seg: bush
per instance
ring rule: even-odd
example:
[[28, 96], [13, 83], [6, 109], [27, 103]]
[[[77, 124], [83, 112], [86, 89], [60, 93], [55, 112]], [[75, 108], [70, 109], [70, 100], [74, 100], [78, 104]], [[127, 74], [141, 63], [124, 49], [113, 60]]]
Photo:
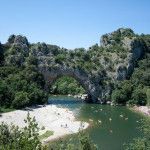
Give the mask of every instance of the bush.
[[140, 86], [136, 88], [133, 92], [131, 98], [132, 96], [132, 99], [136, 105], [146, 105], [147, 101], [146, 92], [143, 88], [144, 87]]
[[96, 150], [98, 149], [96, 145], [91, 141], [88, 135], [81, 131], [78, 134], [77, 139], [75, 139], [72, 137], [68, 138], [70, 139], [64, 140], [60, 140], [56, 142], [52, 143], [49, 144], [48, 149], [50, 150], [54, 149], [55, 150]]
[[2, 81], [1, 79], [0, 84], [0, 105], [6, 107], [10, 107], [19, 108], [32, 105], [33, 104], [42, 104], [46, 102], [48, 98], [48, 97], [47, 93], [43, 90], [44, 88], [45, 82], [43, 77], [39, 72], [38, 74], [37, 68], [33, 65], [31, 65], [25, 68], [19, 68], [19, 69], [15, 67], [1, 67], [0, 73]]
[[31, 84], [30, 90], [28, 96], [30, 101], [30, 105], [37, 104], [42, 104], [47, 102], [48, 97], [47, 93], [46, 93], [42, 90], [38, 88], [34, 85], [32, 86]]
[[117, 89], [113, 91], [111, 97], [113, 102], [116, 103], [122, 104], [126, 104], [126, 102], [130, 100], [133, 88], [131, 82], [127, 80], [124, 81], [119, 84]]
[[149, 107], [150, 105], [150, 89], [147, 89], [146, 93], [147, 97], [147, 103]]
[[28, 125], [21, 130], [16, 126], [13, 125], [9, 126], [6, 124], [2, 123], [0, 126], [0, 149], [3, 150], [40, 150], [44, 149], [44, 146], [43, 148], [39, 139], [39, 137], [38, 130], [39, 132], [38, 124], [36, 122], [35, 118], [30, 118], [29, 114], [28, 112], [27, 119], [26, 118], [25, 123]]
[[55, 62], [59, 64], [62, 64], [65, 59], [66, 59], [64, 55], [62, 54], [58, 54], [55, 58]]
[[125, 149], [128, 150], [149, 150], [150, 148], [150, 128], [149, 123], [150, 125], [150, 119], [148, 118], [144, 118], [146, 119], [141, 120], [142, 127], [140, 128], [143, 133], [143, 137], [138, 138], [133, 140], [133, 142], [125, 146]]
[[74, 78], [65, 76], [60, 78], [54, 83], [54, 84], [51, 88], [51, 93], [56, 94], [61, 94], [63, 95], [72, 94], [76, 95], [74, 94], [79, 94], [79, 93], [83, 94], [85, 91], [82, 87]]
[[15, 94], [15, 98], [12, 102], [12, 106], [15, 108], [21, 108], [27, 106], [29, 104], [29, 100], [28, 93], [26, 92], [20, 91], [22, 92], [18, 92]]
[[13, 97], [12, 96], [12, 95], [11, 91], [9, 87], [5, 81], [0, 81], [0, 106], [10, 107], [11, 101]]
[[120, 90], [117, 90], [113, 91], [113, 92], [111, 97], [113, 102], [119, 104], [126, 104], [127, 98], [125, 94], [126, 93], [124, 93]]

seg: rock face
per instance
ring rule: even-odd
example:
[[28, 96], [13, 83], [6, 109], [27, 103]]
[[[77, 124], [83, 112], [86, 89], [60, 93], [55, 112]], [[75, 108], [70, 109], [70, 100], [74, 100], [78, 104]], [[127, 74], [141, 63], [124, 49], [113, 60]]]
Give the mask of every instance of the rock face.
[[6, 64], [11, 65], [16, 65], [20, 66], [24, 65], [25, 61], [25, 58], [28, 57], [29, 53], [29, 44], [27, 38], [23, 36], [19, 35], [15, 36], [16, 35], [11, 35], [8, 40], [7, 44], [10, 48], [9, 50], [9, 54], [8, 58], [7, 56], [5, 60]]
[[121, 50], [120, 51], [120, 52], [125, 54], [127, 55], [123, 60], [122, 58], [121, 63], [117, 64], [116, 67], [116, 71], [115, 78], [118, 80], [124, 80], [128, 78], [133, 72], [134, 71], [135, 63], [137, 60], [141, 59], [144, 54], [145, 48], [144, 42], [136, 36], [132, 30], [127, 28], [127, 29], [122, 28], [118, 29], [118, 30], [108, 34], [103, 35], [101, 38], [100, 42], [102, 47], [106, 48], [106, 49], [111, 51], [111, 49], [115, 49], [117, 47], [121, 49], [121, 48], [123, 48], [125, 50], [121, 52]]
[[12, 44], [17, 44], [24, 45], [28, 46], [29, 44], [27, 38], [25, 36], [17, 35], [11, 35], [8, 39], [8, 40], [7, 44], [11, 45]]
[[118, 30], [108, 34], [103, 35], [100, 40], [101, 46], [95, 45], [90, 48], [86, 52], [83, 48], [70, 51], [60, 47], [53, 45], [49, 45], [44, 43], [30, 44], [29, 43], [26, 37], [18, 35], [18, 36], [13, 35], [9, 37], [8, 41], [6, 44], [9, 49], [8, 51], [9, 55], [5, 59], [5, 64], [12, 65], [23, 66], [27, 64], [27, 59], [31, 58], [37, 61], [36, 65], [39, 70], [43, 75], [45, 79], [46, 83], [45, 89], [59, 78], [62, 76], [70, 76], [74, 78], [81, 84], [88, 94], [89, 100], [88, 98], [87, 102], [101, 102], [108, 98], [117, 80], [124, 80], [130, 77], [134, 70], [135, 65], [138, 60], [141, 59], [144, 54], [145, 48], [144, 42], [130, 29], [126, 29], [120, 28]]
[[98, 97], [99, 93], [100, 92], [98, 87], [96, 87], [95, 82], [94, 84], [90, 78], [87, 73], [86, 73], [82, 70], [70, 68], [62, 68], [64, 67], [58, 68], [60, 67], [54, 69], [50, 69], [50, 70], [46, 67], [41, 67], [40, 65], [39, 70], [44, 76], [46, 82], [46, 86], [45, 89], [48, 90], [49, 85], [50, 85], [54, 82], [59, 78], [63, 76], [69, 76], [75, 78], [81, 85], [85, 90], [86, 91], [88, 95], [88, 99], [85, 100], [88, 102], [96, 102]]
[[113, 45], [121, 43], [121, 40], [125, 37], [134, 37], [135, 34], [134, 34], [133, 30], [132, 30], [128, 28], [124, 29], [125, 28], [121, 28], [111, 33], [106, 34], [101, 36], [100, 42], [101, 46], [108, 48]]
[[144, 43], [139, 39], [134, 37], [135, 38], [130, 39], [126, 37], [125, 37], [123, 41], [123, 48], [124, 46], [127, 50], [128, 48], [129, 53], [133, 54], [132, 55], [132, 60], [137, 60], [141, 58], [143, 56], [145, 47]]
[[141, 40], [135, 37], [130, 39], [126, 37], [125, 37], [122, 42], [123, 42], [123, 46], [126, 50], [127, 48], [127, 58], [125, 60], [124, 64], [119, 66], [118, 65], [117, 72], [117, 79], [119, 80], [123, 80], [130, 76], [133, 73], [135, 65], [135, 62], [143, 57], [145, 49], [145, 46]]

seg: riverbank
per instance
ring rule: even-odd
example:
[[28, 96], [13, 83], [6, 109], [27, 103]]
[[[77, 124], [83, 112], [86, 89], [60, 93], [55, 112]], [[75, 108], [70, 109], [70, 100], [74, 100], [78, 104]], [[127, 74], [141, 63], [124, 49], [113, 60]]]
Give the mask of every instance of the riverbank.
[[145, 115], [150, 117], [150, 107], [146, 106], [134, 106], [133, 109], [134, 111], [139, 112]]
[[40, 130], [39, 134], [41, 135], [45, 133], [47, 131], [52, 131], [53, 133], [54, 134], [47, 138], [42, 140], [43, 143], [47, 143], [47, 142], [64, 136], [70, 134], [76, 133], [81, 129], [86, 129], [89, 125], [88, 123], [84, 122], [76, 121], [74, 115], [72, 111], [69, 111], [69, 109], [63, 108], [59, 108], [54, 105], [47, 105], [45, 106], [40, 106], [32, 108], [28, 108], [28, 110], [18, 110], [11, 112], [6, 113], [2, 113], [0, 117], [0, 125], [3, 121], [4, 122], [8, 124], [14, 123], [13, 124], [18, 126], [21, 128], [22, 128], [26, 125], [24, 121], [24, 119], [26, 119], [28, 111], [29, 112], [31, 117], [34, 117], [35, 115], [35, 118], [39, 126]]

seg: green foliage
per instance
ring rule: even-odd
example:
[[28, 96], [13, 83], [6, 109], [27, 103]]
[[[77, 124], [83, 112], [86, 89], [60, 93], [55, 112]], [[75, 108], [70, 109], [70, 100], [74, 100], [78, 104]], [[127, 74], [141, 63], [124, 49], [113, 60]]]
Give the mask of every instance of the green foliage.
[[9, 36], [8, 41], [11, 45], [12, 44], [14, 43], [14, 40], [16, 36], [13, 34]]
[[149, 107], [150, 105], [150, 89], [147, 89], [146, 93], [147, 97], [147, 103]]
[[27, 119], [26, 118], [25, 123], [28, 125], [23, 128], [24, 129], [19, 129], [18, 127], [13, 125], [9, 126], [6, 124], [2, 123], [0, 126], [0, 149], [3, 150], [36, 150], [34, 149], [40, 150], [44, 149], [44, 146], [43, 148], [39, 139], [39, 137], [38, 130], [39, 132], [38, 124], [36, 122], [35, 118], [31, 118], [28, 112]]
[[5, 81], [0, 80], [0, 106], [3, 106], [10, 107], [11, 102], [13, 98], [12, 92], [11, 91], [8, 85]]
[[2, 80], [7, 77], [11, 74], [17, 74], [21, 69], [16, 67], [10, 66], [4, 66], [0, 67], [0, 79]]
[[28, 93], [26, 92], [20, 91], [22, 92], [19, 92], [15, 93], [15, 97], [13, 101], [12, 102], [12, 107], [17, 108], [21, 108], [27, 106], [29, 103]]
[[79, 150], [96, 150], [97, 148], [98, 147], [91, 142], [93, 141], [90, 141], [89, 136], [83, 134], [85, 133], [81, 132], [80, 131], [79, 135], [78, 139], [79, 137], [79, 143], [80, 141], [79, 145], [80, 143]]
[[55, 58], [55, 62], [61, 64], [62, 64], [65, 59], [65, 55], [61, 54], [58, 54]]
[[127, 100], [126, 97], [126, 96], [123, 92], [119, 90], [115, 90], [115, 92], [114, 90], [111, 97], [113, 102], [119, 104], [125, 104]]
[[146, 86], [150, 86], [150, 68], [149, 70], [150, 66], [150, 56], [147, 56], [147, 58], [140, 61], [139, 64], [138, 68], [136, 68], [131, 78], [133, 84], [136, 85], [141, 84]]
[[113, 102], [115, 103], [122, 104], [126, 104], [127, 100], [128, 102], [130, 98], [132, 93], [133, 88], [131, 82], [126, 80], [127, 81], [124, 81], [117, 86], [119, 87], [115, 90], [113, 92], [111, 96]]
[[148, 54], [143, 60], [139, 61], [137, 67], [131, 77], [128, 81], [124, 81], [120, 82], [117, 84], [117, 88], [112, 92], [111, 96], [112, 100], [116, 103], [126, 104], [126, 103], [134, 105], [146, 105], [147, 101], [149, 103], [149, 96], [147, 89], [149, 89], [150, 85], [150, 57]]
[[149, 150], [145, 147], [147, 147], [145, 143], [146, 143], [146, 139], [142, 138], [144, 139], [139, 138], [138, 139], [134, 139], [132, 144], [131, 142], [128, 147], [127, 146], [126, 150]]
[[38, 73], [38, 72], [34, 66], [29, 66], [27, 67], [18, 69], [14, 67], [1, 67], [2, 69], [0, 72], [2, 80], [0, 80], [0, 102], [1, 106], [6, 107], [21, 108], [27, 106], [29, 106], [35, 104], [41, 104], [46, 102], [48, 98], [48, 97], [47, 93], [43, 91], [44, 85], [45, 83], [42, 75]]
[[150, 148], [150, 128], [149, 123], [150, 125], [150, 119], [148, 118], [143, 119], [145, 120], [141, 120], [142, 125], [143, 124], [141, 128], [142, 132], [144, 133], [143, 137], [139, 138], [133, 140], [133, 143], [131, 143], [127, 145], [126, 145], [125, 149], [128, 150], [149, 150]]
[[134, 104], [139, 105], [146, 105], [147, 101], [146, 103], [146, 97], [147, 99], [145, 90], [141, 87], [138, 87], [133, 91], [132, 96], [132, 101], [134, 101]]
[[[8, 108], [0, 107], [0, 113], [4, 113], [14, 111], [16, 109], [10, 108]], [[1, 116], [1, 115], [0, 114], [0, 116]]]
[[40, 135], [39, 138], [41, 140], [49, 137], [55, 133], [52, 131], [47, 130], [44, 134]]
[[[38, 67], [45, 66], [49, 68], [54, 70], [62, 67], [67, 68], [73, 69], [77, 69], [81, 70], [87, 74], [93, 82], [100, 79], [102, 76], [107, 78], [110, 73], [110, 75], [116, 71], [117, 64], [124, 63], [129, 53], [129, 51], [123, 46], [123, 42], [122, 40], [126, 37], [131, 38], [136, 37], [137, 41], [141, 43], [145, 48], [143, 58], [139, 63], [135, 63], [136, 68], [130, 80], [131, 85], [130, 93], [123, 85], [125, 82], [120, 85], [122, 86], [115, 86], [117, 87], [113, 93], [112, 91], [112, 98], [115, 103], [124, 104], [128, 103], [135, 104], [146, 104], [138, 99], [139, 98], [135, 93], [139, 93], [137, 87], [141, 86], [145, 89], [148, 89], [150, 85], [150, 53], [150, 35], [143, 35], [139, 36], [134, 34], [133, 30], [126, 28], [121, 28], [112, 33], [104, 35], [103, 37], [108, 45], [108, 47], [100, 46], [96, 44], [92, 46], [87, 50], [83, 48], [77, 48], [73, 50], [68, 50], [64, 48], [61, 48], [55, 45], [51, 45], [43, 43], [30, 44], [26, 38], [27, 37], [12, 35], [10, 36], [6, 44], [0, 44], [0, 87], [1, 85], [0, 94], [1, 99], [0, 104], [5, 107], [12, 107], [12, 101], [15, 100], [16, 93], [19, 92], [26, 93], [29, 101], [23, 104], [28, 105], [43, 103], [46, 101], [47, 96], [43, 89], [45, 84], [43, 76], [38, 72]], [[59, 94], [76, 94], [84, 92], [82, 88], [76, 82], [62, 79], [62, 81], [58, 80], [52, 87], [52, 93]], [[144, 97], [146, 90], [141, 93], [143, 95], [142, 98], [146, 98]], [[104, 88], [106, 87], [106, 84], [103, 84]], [[113, 83], [114, 82], [112, 77], [111, 79]], [[145, 99], [142, 101], [146, 101]]]
[[3, 63], [4, 59], [4, 54], [3, 49], [1, 43], [0, 44], [0, 67]]
[[91, 141], [88, 135], [81, 131], [78, 134], [78, 135], [77, 139], [73, 139], [72, 137], [66, 140], [60, 140], [53, 143], [50, 143], [48, 147], [49, 150], [55, 149], [56, 150], [96, 150], [98, 149], [96, 145]]
[[48, 48], [53, 55], [58, 55], [60, 52], [61, 54], [60, 49], [58, 46], [54, 45], [48, 45]]
[[65, 76], [60, 78], [53, 84], [53, 86], [51, 88], [51, 93], [56, 94], [65, 95], [70, 94], [75, 95], [81, 93], [79, 94], [83, 94], [85, 91], [82, 87], [74, 78]]
[[147, 52], [150, 52], [150, 35], [149, 34], [145, 35], [143, 34], [140, 36], [146, 44], [147, 48], [147, 50], [146, 48]]
[[[43, 135], [39, 136], [39, 128], [34, 116], [32, 119], [29, 114], [28, 112], [27, 118], [28, 119], [24, 120], [27, 125], [22, 129], [21, 130], [18, 126], [12, 125], [8, 126], [8, 125], [4, 123], [0, 124], [0, 149], [3, 150], [46, 150], [47, 148], [47, 147], [42, 145], [40, 141], [40, 140], [48, 137], [52, 135], [54, 133], [51, 131], [46, 131]], [[73, 141], [69, 140], [70, 141], [65, 141], [50, 143], [48, 147], [48, 149], [63, 150], [75, 150], [73, 149], [80, 150], [96, 150], [97, 148], [97, 146], [93, 144], [93, 143], [85, 133], [80, 131], [78, 135], [78, 138], [77, 143], [73, 143]]]
[[38, 62], [37, 58], [32, 55], [28, 57], [26, 61], [27, 65], [26, 63], [27, 67], [29, 65], [33, 65], [37, 66], [37, 60]]
[[18, 67], [23, 66], [24, 61], [25, 63], [25, 59], [28, 55], [28, 54], [27, 50], [24, 50], [22, 46], [18, 45], [14, 45], [9, 49], [8, 50], [5, 54], [5, 63], [8, 65], [16, 66]]

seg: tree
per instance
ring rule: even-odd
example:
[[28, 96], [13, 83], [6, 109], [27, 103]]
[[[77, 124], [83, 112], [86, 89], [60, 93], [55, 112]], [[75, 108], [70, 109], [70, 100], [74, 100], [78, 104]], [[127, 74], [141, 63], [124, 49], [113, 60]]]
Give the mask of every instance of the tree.
[[140, 105], [146, 105], [146, 94], [145, 90], [141, 87], [140, 86], [138, 87], [133, 91], [132, 96], [132, 100], [133, 100], [135, 104]]
[[12, 95], [12, 93], [9, 87], [5, 81], [0, 81], [0, 106], [10, 107], [11, 103]]
[[13, 101], [12, 102], [12, 106], [15, 108], [21, 108], [27, 106], [29, 104], [29, 100], [28, 93], [26, 92], [20, 91], [22, 92], [17, 92], [15, 95], [15, 97]]
[[2, 63], [4, 60], [4, 54], [3, 49], [1, 43], [0, 44], [0, 65], [2, 65]]
[[79, 131], [76, 142], [75, 143], [73, 142], [74, 140], [75, 139], [71, 138], [68, 140], [63, 140], [63, 141], [61, 140], [51, 144], [51, 143], [49, 144], [48, 149], [61, 150], [97, 150], [98, 148], [90, 139], [88, 135], [84, 132], [83, 131]]
[[35, 118], [31, 118], [28, 112], [27, 119], [26, 118], [25, 123], [28, 125], [23, 128], [24, 129], [19, 129], [19, 127], [14, 125], [8, 126], [8, 125], [4, 123], [0, 124], [0, 149], [3, 150], [43, 150], [47, 148], [45, 147], [43, 147], [39, 139], [39, 131], [38, 124], [36, 122]]
[[150, 105], [150, 88], [149, 89], [148, 88], [146, 92], [147, 98], [147, 103], [149, 107]]
[[145, 119], [141, 120], [141, 126], [142, 124], [141, 128], [139, 128], [143, 133], [143, 137], [137, 138], [133, 140], [133, 142], [125, 146], [125, 149], [128, 150], [149, 150], [150, 148], [150, 128], [149, 123], [150, 125], [150, 119], [148, 118], [143, 118]]
[[113, 102], [119, 104], [125, 104], [127, 100], [127, 98], [125, 94], [126, 93], [124, 93], [120, 90], [114, 90], [111, 96]]
[[122, 104], [126, 104], [126, 102], [130, 100], [133, 88], [131, 82], [127, 80], [124, 81], [119, 84], [117, 89], [112, 92], [112, 96], [111, 97], [113, 102], [116, 103]]
[[66, 59], [64, 54], [58, 54], [55, 58], [55, 62], [59, 64], [62, 64], [65, 59]]
[[64, 76], [56, 80], [56, 82], [52, 85], [51, 90], [52, 93], [55, 94], [61, 94], [63, 95], [72, 94], [76, 95], [74, 94], [80, 94], [78, 93], [83, 94], [85, 92], [81, 85], [79, 85], [79, 84], [74, 78], [66, 76]]

